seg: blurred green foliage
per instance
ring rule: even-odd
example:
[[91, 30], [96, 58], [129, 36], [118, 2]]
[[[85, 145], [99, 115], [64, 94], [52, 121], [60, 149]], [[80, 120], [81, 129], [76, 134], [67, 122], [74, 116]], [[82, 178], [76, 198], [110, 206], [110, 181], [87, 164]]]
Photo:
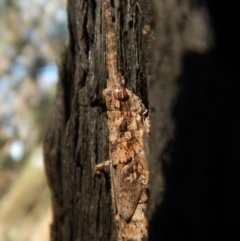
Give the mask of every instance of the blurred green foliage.
[[58, 79], [57, 64], [64, 47], [67, 43], [67, 27], [66, 0], [27, 0], [23, 1], [13, 0], [0, 0], [0, 241], [27, 241], [48, 240], [48, 230], [51, 217], [50, 204], [50, 196], [44, 175], [41, 143], [54, 102], [56, 85]]

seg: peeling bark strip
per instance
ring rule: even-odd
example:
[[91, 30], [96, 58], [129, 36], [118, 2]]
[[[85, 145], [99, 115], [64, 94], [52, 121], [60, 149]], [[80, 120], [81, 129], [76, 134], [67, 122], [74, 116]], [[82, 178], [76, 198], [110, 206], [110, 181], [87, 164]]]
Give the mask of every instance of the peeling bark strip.
[[116, 36], [115, 31], [113, 27], [111, 9], [109, 0], [104, 0], [104, 6], [106, 25], [107, 60], [108, 74], [107, 87], [103, 92], [103, 96], [105, 100], [107, 108], [109, 135], [109, 150], [110, 160], [96, 165], [96, 173], [99, 173], [105, 167], [110, 166], [112, 196], [112, 200], [119, 241], [139, 241], [147, 239], [147, 219], [145, 214], [147, 207], [147, 191], [149, 184], [149, 174], [146, 157], [143, 145], [143, 134], [149, 131], [149, 119], [146, 115], [147, 111], [144, 105], [139, 97], [132, 93], [129, 89], [125, 88], [124, 76], [120, 73], [118, 63], [118, 54]]

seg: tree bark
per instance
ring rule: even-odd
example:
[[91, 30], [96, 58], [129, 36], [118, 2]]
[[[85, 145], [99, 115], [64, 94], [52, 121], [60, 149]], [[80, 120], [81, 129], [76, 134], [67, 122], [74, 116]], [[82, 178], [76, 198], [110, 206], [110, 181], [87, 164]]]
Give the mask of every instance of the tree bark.
[[[236, 195], [240, 152], [237, 144], [239, 133], [239, 109], [236, 104], [239, 97], [237, 89], [238, 76], [236, 64], [232, 59], [228, 50], [233, 52], [238, 43], [236, 39], [230, 40], [227, 36], [231, 36], [230, 29], [222, 27], [225, 17], [225, 6], [217, 5], [211, 1], [179, 1], [175, 0], [129, 1], [112, 0], [112, 5], [118, 44], [120, 69], [126, 80], [126, 86], [142, 99], [150, 113], [151, 125], [150, 137], [146, 142], [146, 150], [148, 157], [151, 184], [148, 204], [149, 232], [149, 240], [210, 240], [222, 237], [233, 237], [237, 230], [237, 225], [234, 221], [238, 216], [235, 211], [240, 195]], [[116, 240], [111, 203], [110, 182], [108, 173], [100, 177], [95, 177], [95, 164], [108, 159], [108, 135], [106, 109], [102, 96], [102, 92], [106, 85], [107, 74], [104, 14], [101, 0], [68, 0], [69, 44], [64, 53], [59, 68], [60, 79], [55, 109], [50, 126], [44, 141], [44, 153], [46, 172], [52, 194], [53, 222], [51, 226], [51, 241]], [[228, 23], [234, 27], [234, 19], [230, 17]], [[229, 59], [226, 63], [223, 54]]]
[[[108, 135], [106, 109], [101, 93], [106, 86], [107, 77], [105, 23], [102, 1], [82, 0], [68, 0], [69, 44], [64, 53], [60, 65], [60, 78], [56, 103], [56, 107], [49, 130], [45, 136], [44, 145], [45, 165], [49, 184], [52, 192], [53, 222], [51, 229], [51, 241], [90, 240], [116, 240], [116, 235], [114, 231], [113, 215], [111, 201], [109, 173], [99, 178], [95, 176], [95, 165], [100, 162], [109, 159], [108, 148]], [[147, 107], [146, 81], [142, 49], [143, 39], [142, 35], [143, 15], [139, 5], [134, 1], [114, 1], [113, 12], [115, 21], [114, 25], [118, 40], [119, 57], [120, 69], [126, 80], [126, 86], [143, 99], [144, 103]]]

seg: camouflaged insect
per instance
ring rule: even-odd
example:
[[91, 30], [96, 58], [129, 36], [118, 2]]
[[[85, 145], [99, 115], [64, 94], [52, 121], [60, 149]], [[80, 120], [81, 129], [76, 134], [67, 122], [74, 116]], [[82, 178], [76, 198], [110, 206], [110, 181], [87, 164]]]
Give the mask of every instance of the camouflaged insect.
[[119, 241], [125, 241], [129, 240], [136, 241], [147, 238], [147, 220], [145, 214], [147, 207], [147, 192], [149, 180], [149, 174], [146, 157], [143, 144], [143, 136], [145, 132], [149, 132], [149, 121], [145, 107], [140, 98], [124, 87], [125, 81], [118, 68], [117, 57], [118, 52], [117, 49], [115, 32], [113, 27], [111, 9], [109, 0], [104, 0], [104, 5], [106, 24], [107, 52], [107, 63], [109, 79], [107, 81], [107, 87], [103, 92], [103, 96], [105, 100], [107, 108], [108, 125], [109, 131], [109, 150], [110, 160], [100, 163], [96, 167], [96, 173], [100, 173], [103, 168], [110, 166], [111, 180], [112, 198], [113, 206]]

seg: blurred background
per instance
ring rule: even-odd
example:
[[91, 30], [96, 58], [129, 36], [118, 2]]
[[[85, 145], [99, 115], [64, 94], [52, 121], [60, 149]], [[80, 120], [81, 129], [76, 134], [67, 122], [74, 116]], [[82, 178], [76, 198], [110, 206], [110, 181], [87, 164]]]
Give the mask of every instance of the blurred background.
[[49, 227], [51, 220], [50, 194], [46, 182], [43, 163], [42, 146], [42, 141], [54, 103], [56, 87], [58, 76], [57, 64], [64, 49], [67, 44], [67, 38], [68, 34], [67, 25], [66, 0], [0, 0], [0, 241], [49, 241]]

